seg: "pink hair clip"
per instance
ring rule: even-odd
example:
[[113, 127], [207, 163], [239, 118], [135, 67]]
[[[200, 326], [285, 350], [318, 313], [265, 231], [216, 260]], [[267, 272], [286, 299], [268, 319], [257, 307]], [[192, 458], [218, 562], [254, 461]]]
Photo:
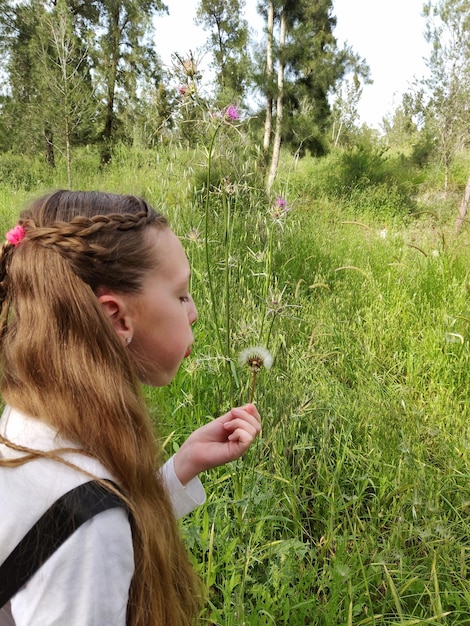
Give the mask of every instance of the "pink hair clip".
[[22, 240], [25, 234], [24, 228], [20, 225], [16, 225], [16, 226], [9, 230], [6, 234], [6, 239], [8, 242], [16, 247]]

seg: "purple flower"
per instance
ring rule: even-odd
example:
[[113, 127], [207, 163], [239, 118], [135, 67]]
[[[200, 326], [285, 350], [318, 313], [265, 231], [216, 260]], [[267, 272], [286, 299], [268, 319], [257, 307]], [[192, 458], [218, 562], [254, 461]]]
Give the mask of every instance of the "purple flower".
[[276, 219], [277, 219], [282, 215], [290, 211], [291, 209], [292, 208], [287, 205], [287, 201], [285, 198], [281, 197], [277, 197], [274, 203], [274, 209], [273, 214], [275, 218]]
[[235, 121], [239, 119], [239, 112], [236, 106], [232, 104], [230, 104], [225, 110], [225, 118], [230, 120]]

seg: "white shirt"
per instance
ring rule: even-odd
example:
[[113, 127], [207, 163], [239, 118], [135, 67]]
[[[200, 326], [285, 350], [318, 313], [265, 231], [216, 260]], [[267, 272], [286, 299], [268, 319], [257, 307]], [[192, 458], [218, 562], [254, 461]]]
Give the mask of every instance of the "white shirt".
[[[0, 608], [0, 626], [125, 626], [128, 592], [134, 569], [134, 558], [130, 524], [125, 510], [119, 507], [104, 511], [87, 521], [74, 532], [39, 569], [3, 609]], [[0, 564], [4, 560], [45, 511], [61, 496], [75, 487], [90, 480], [86, 474], [50, 459], [37, 459], [16, 467], [0, 467]], [[46, 424], [7, 407], [0, 420], [0, 433], [11, 442], [37, 450], [51, 450], [64, 447], [77, 448], [76, 444], [58, 438], [56, 431]], [[171, 458], [162, 469], [162, 476], [169, 492], [176, 517], [183, 516], [205, 501], [204, 489], [197, 477], [185, 486], [178, 481]], [[97, 477], [114, 479], [99, 461], [71, 451], [62, 457]], [[22, 455], [0, 443], [0, 458], [14, 458]]]

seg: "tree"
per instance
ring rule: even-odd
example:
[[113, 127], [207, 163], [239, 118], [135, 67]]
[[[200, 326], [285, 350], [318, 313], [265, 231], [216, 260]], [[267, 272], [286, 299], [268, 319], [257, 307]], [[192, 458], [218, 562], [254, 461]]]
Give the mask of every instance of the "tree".
[[153, 48], [147, 41], [152, 31], [152, 18], [157, 12], [167, 11], [167, 7], [159, 0], [92, 0], [99, 13], [99, 25], [101, 34], [98, 38], [95, 65], [95, 72], [101, 77], [105, 110], [102, 137], [101, 165], [103, 166], [111, 160], [112, 146], [118, 121], [117, 112], [118, 96], [121, 101], [135, 96], [138, 74], [155, 70], [155, 54]]
[[246, 20], [241, 17], [244, 7], [244, 0], [200, 0], [195, 21], [211, 32], [209, 39], [209, 46], [214, 58], [213, 66], [216, 72], [217, 98], [221, 107], [234, 101], [240, 102], [244, 97], [250, 78], [250, 71], [251, 59], [247, 50], [248, 40], [248, 25]]
[[428, 99], [422, 107], [426, 129], [433, 132], [444, 167], [445, 173], [444, 188], [448, 189], [450, 170], [455, 153], [470, 141], [470, 128], [468, 122], [470, 115], [470, 39], [468, 35], [470, 31], [470, 0], [436, 0], [436, 2], [427, 2], [424, 6], [424, 14], [427, 20], [425, 38], [433, 47], [427, 64], [431, 75], [422, 82]]
[[267, 154], [270, 144], [272, 129], [273, 103], [273, 90], [272, 86], [274, 69], [273, 60], [274, 26], [274, 4], [273, 0], [269, 0], [267, 14], [266, 43], [266, 78], [265, 82], [266, 88], [266, 110], [263, 143], [263, 152]]
[[65, 0], [57, 0], [53, 9], [43, 15], [38, 41], [38, 79], [41, 85], [42, 99], [44, 103], [44, 111], [48, 113], [47, 124], [50, 133], [49, 144], [53, 146], [52, 137], [55, 136], [55, 143], [57, 147], [57, 137], [61, 137], [65, 147], [68, 181], [69, 188], [72, 188], [72, 155], [71, 148], [74, 134], [85, 120], [88, 125], [95, 112], [88, 63], [88, 51], [77, 36], [74, 27], [73, 15]]
[[[54, 133], [60, 127], [62, 138], [68, 137], [69, 146], [72, 139], [86, 141], [91, 139], [91, 124], [86, 125], [82, 122], [87, 118], [95, 123], [93, 140], [98, 136], [98, 124], [102, 129], [100, 139], [102, 143], [101, 162], [104, 166], [110, 159], [117, 131], [132, 138], [132, 126], [138, 117], [140, 92], [148, 88], [149, 82], [156, 89], [161, 80], [160, 64], [150, 37], [152, 33], [152, 19], [156, 12], [167, 10], [161, 0], [3, 0], [0, 4], [0, 42], [5, 61], [3, 69], [8, 75], [9, 88], [2, 104], [2, 115], [5, 128], [11, 126], [10, 144], [24, 152], [26, 144], [30, 150], [37, 149], [37, 137], [45, 138], [47, 156], [50, 163], [54, 162]], [[72, 93], [76, 102], [80, 98], [86, 103], [85, 92], [95, 94], [95, 111], [72, 111]], [[57, 122], [61, 114], [64, 123], [60, 126]], [[63, 108], [65, 101], [68, 113], [64, 116]], [[62, 12], [59, 19], [59, 5]]]
[[[267, 20], [266, 66], [269, 72], [260, 86], [266, 97], [266, 119], [264, 141], [264, 149], [272, 151], [270, 171], [267, 184], [268, 190], [274, 179], [279, 150], [279, 138], [290, 146], [292, 150], [300, 156], [309, 150], [312, 154], [320, 155], [326, 152], [327, 136], [331, 113], [329, 96], [346, 72], [353, 69], [359, 78], [368, 79], [368, 67], [348, 48], [339, 51], [333, 32], [336, 20], [332, 13], [333, 7], [332, 0], [271, 0], [267, 3], [260, 3], [257, 8]], [[276, 111], [282, 113], [282, 119], [276, 124], [273, 136], [269, 118], [270, 114], [273, 82], [269, 73], [271, 53], [273, 57], [273, 66], [277, 68], [277, 84], [275, 89]]]
[[[331, 120], [331, 142], [334, 147], [340, 146], [347, 147], [354, 145], [360, 132], [358, 107], [363, 91], [364, 84], [371, 83], [369, 79], [363, 77], [368, 75], [366, 71], [360, 77], [357, 71], [353, 71], [352, 77], [347, 76], [340, 82], [339, 87], [335, 90], [336, 94], [333, 102]], [[351, 58], [354, 58], [352, 51]]]
[[276, 120], [274, 137], [271, 162], [266, 184], [266, 190], [269, 195], [276, 175], [279, 161], [282, 133], [283, 114], [284, 108], [283, 104], [284, 94], [284, 73], [285, 71], [283, 54], [286, 42], [286, 37], [287, 23], [285, 10], [283, 9], [280, 16], [279, 54], [277, 76]]
[[1, 6], [0, 19], [1, 49], [6, 82], [5, 96], [2, 108], [2, 118], [8, 134], [8, 144], [4, 148], [13, 149], [24, 153], [36, 151], [44, 145], [44, 139], [46, 136], [46, 152], [49, 162], [53, 164], [53, 153], [51, 153], [47, 126], [45, 122], [41, 104], [40, 87], [36, 70], [38, 62], [37, 53], [38, 30], [44, 13], [44, 3], [36, 0], [21, 3], [3, 2]]

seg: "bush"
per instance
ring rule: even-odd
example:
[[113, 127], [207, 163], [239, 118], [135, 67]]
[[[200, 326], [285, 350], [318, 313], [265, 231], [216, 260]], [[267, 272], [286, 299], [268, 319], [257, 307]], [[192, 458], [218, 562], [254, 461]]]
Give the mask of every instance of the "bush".
[[325, 157], [317, 159], [307, 158], [300, 162], [295, 177], [295, 190], [291, 189], [297, 196], [308, 196], [316, 199], [343, 200], [349, 205], [354, 204], [356, 210], [362, 211], [377, 217], [405, 215], [416, 210], [413, 189], [418, 173], [404, 157], [387, 158], [379, 148], [358, 147], [347, 151], [334, 151]]
[[53, 172], [47, 164], [42, 159], [36, 158], [32, 158], [8, 152], [0, 155], [0, 184], [9, 186], [15, 189], [26, 191], [40, 187], [51, 185], [53, 178]]

